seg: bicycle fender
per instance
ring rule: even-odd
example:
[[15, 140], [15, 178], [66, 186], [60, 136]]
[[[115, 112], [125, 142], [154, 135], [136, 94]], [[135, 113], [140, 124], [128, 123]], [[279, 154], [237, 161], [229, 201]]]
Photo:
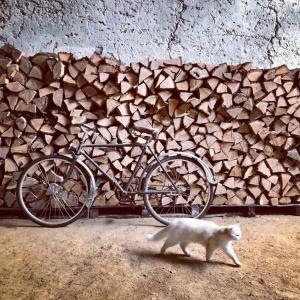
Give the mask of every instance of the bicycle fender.
[[196, 160], [200, 163], [203, 168], [208, 181], [209, 181], [210, 184], [215, 184], [214, 175], [212, 171], [206, 163], [198, 157], [194, 155], [189, 153], [177, 152], [173, 152], [169, 153], [164, 153], [157, 158], [162, 159], [166, 157], [173, 157], [184, 156], [192, 158]]
[[95, 179], [93, 174], [86, 164], [83, 162], [79, 160], [77, 160], [76, 163], [78, 163], [87, 173], [90, 178], [90, 188], [88, 197], [86, 205], [89, 209], [92, 206], [94, 198], [95, 198], [96, 190], [96, 184]]

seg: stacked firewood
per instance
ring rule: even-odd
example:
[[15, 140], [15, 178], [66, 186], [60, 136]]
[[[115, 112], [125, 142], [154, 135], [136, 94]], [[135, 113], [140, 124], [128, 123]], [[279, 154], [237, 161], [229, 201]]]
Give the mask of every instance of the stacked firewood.
[[[126, 66], [121, 65], [119, 61], [94, 53], [91, 58], [75, 59], [70, 53], [39, 53], [31, 57], [9, 45], [4, 45], [0, 51], [0, 189], [0, 206], [16, 207], [15, 187], [19, 172], [26, 163], [32, 159], [55, 152], [67, 153], [68, 144], [78, 142], [82, 134], [81, 125], [88, 129], [88, 143], [133, 142], [129, 129], [136, 123], [147, 123], [161, 131], [153, 147], [158, 153], [165, 151], [181, 151], [190, 152], [200, 157], [210, 165], [216, 175], [215, 204], [243, 205], [247, 204], [275, 205], [300, 202], [300, 182], [293, 180], [300, 171], [299, 153], [297, 149], [300, 142], [300, 79], [299, 70], [290, 70], [285, 66], [267, 70], [253, 69], [250, 63], [234, 66], [229, 65], [183, 64], [181, 58], [165, 60], [146, 60]], [[101, 149], [88, 149], [88, 153], [111, 174], [119, 178], [128, 178], [140, 154], [140, 148], [128, 148], [122, 150], [110, 149], [106, 152]], [[118, 196], [107, 181], [99, 190], [96, 205], [118, 204]]]

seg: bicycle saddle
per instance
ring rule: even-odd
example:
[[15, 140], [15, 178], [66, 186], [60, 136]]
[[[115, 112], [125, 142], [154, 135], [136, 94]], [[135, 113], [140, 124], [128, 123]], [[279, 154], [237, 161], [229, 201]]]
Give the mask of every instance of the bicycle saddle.
[[136, 126], [133, 126], [133, 129], [140, 132], [150, 134], [154, 136], [156, 138], [159, 132], [159, 130], [158, 129], [150, 128], [151, 127], [138, 126], [134, 125]]

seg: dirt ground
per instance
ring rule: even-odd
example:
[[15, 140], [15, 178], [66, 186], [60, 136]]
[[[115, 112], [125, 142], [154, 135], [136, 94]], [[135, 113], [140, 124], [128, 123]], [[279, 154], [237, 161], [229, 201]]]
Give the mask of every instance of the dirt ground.
[[148, 242], [145, 238], [146, 234], [160, 231], [160, 224], [151, 218], [137, 219], [108, 219], [80, 220], [65, 228], [51, 229], [37, 227], [28, 220], [0, 220], [0, 300], [13, 299], [64, 299], [68, 300], [77, 299], [225, 299], [300, 299], [300, 218], [293, 216], [261, 216], [254, 218], [226, 217], [206, 218], [220, 224], [241, 223], [243, 240], [234, 242], [234, 248], [242, 264], [241, 268], [234, 267], [229, 259], [220, 252], [215, 253], [213, 263], [204, 262], [205, 252], [201, 245], [191, 245], [190, 249], [193, 253], [193, 257], [184, 257], [178, 246], [169, 249], [165, 256], [158, 255], [162, 242]]

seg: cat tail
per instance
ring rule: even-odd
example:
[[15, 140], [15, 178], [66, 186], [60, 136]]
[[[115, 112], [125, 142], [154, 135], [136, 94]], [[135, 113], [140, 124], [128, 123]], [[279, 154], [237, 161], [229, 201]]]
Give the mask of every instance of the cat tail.
[[158, 241], [162, 239], [167, 236], [169, 229], [168, 227], [167, 227], [155, 234], [149, 234], [147, 235], [147, 239], [150, 241]]

